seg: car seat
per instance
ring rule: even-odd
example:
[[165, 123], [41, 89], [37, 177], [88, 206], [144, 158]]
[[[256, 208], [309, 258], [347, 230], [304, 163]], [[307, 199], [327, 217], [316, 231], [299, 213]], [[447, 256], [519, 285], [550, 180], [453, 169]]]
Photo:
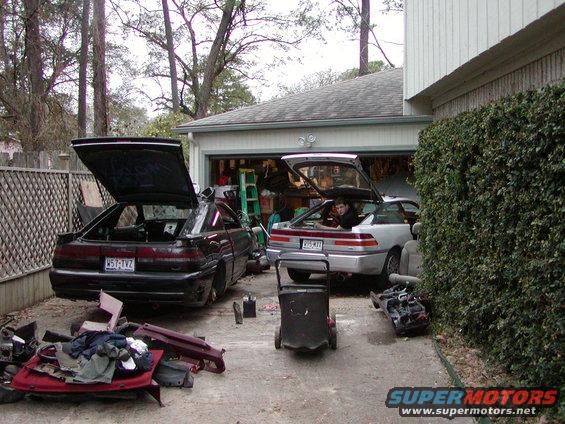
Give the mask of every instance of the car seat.
[[[408, 282], [413, 283], [418, 283], [421, 281], [420, 277], [422, 270], [422, 256], [419, 250], [419, 240], [409, 240], [404, 245], [401, 256], [398, 274], [391, 274], [388, 279], [392, 285]], [[421, 223], [415, 223], [412, 228], [412, 233], [418, 238], [420, 231]]]

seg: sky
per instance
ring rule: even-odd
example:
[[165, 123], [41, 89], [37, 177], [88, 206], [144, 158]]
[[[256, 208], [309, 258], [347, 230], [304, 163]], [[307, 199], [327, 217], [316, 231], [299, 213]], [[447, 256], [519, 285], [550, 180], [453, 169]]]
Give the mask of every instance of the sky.
[[[306, 76], [321, 71], [331, 70], [337, 72], [358, 67], [358, 61], [359, 41], [351, 34], [341, 31], [326, 31], [324, 35], [325, 41], [310, 40], [300, 45], [299, 49], [294, 49], [288, 54], [291, 58], [284, 65], [269, 69], [263, 72], [264, 77], [260, 80], [251, 80], [247, 83], [255, 97], [260, 101], [266, 101], [280, 94], [280, 85], [290, 86], [299, 82]], [[382, 0], [371, 0], [371, 22], [376, 25], [375, 32], [388, 57], [396, 67], [403, 65], [403, 57], [404, 18], [402, 13], [383, 13]], [[143, 62], [147, 56], [143, 40], [132, 36], [128, 43], [130, 52], [138, 61]], [[138, 78], [133, 84], [150, 95], [159, 96], [160, 90], [156, 83], [148, 79]], [[266, 69], [273, 60], [274, 52], [268, 48], [263, 47], [258, 57], [257, 71]], [[299, 0], [267, 0], [271, 2], [270, 7], [283, 11], [291, 11]], [[163, 112], [148, 107], [147, 98], [142, 98], [138, 105], [147, 110], [148, 116], [153, 117]], [[369, 49], [369, 60], [384, 60], [377, 48], [371, 45]], [[164, 88], [168, 87], [166, 82], [162, 82]], [[322, 4], [330, 0], [320, 0]]]
[[[287, 86], [298, 82], [306, 76], [324, 70], [342, 71], [358, 67], [359, 61], [359, 39], [352, 39], [352, 35], [339, 31], [325, 33], [325, 42], [311, 40], [301, 46], [296, 60], [287, 61], [285, 65], [270, 73], [265, 82], [253, 82], [249, 84], [254, 94], [263, 101], [271, 98], [278, 94], [278, 86], [282, 80]], [[371, 0], [371, 22], [377, 25], [375, 32], [385, 52], [393, 64], [397, 67], [402, 66], [403, 62], [404, 18], [402, 13], [394, 13], [384, 14], [380, 11], [384, 9], [380, 0]], [[376, 60], [382, 60], [386, 62], [375, 46], [369, 46], [369, 61]], [[291, 9], [293, 1], [279, 2]], [[269, 53], [265, 52], [265, 58]]]

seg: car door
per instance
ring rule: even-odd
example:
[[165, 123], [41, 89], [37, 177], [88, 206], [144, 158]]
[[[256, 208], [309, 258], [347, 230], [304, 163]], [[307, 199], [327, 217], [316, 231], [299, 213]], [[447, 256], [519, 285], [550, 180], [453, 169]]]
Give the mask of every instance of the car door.
[[377, 207], [374, 213], [372, 224], [376, 226], [377, 230], [377, 237], [380, 246], [386, 249], [396, 246], [402, 247], [405, 242], [412, 239], [412, 235], [410, 230], [410, 226], [404, 219], [399, 202], [385, 202]]
[[251, 245], [251, 237], [249, 231], [242, 226], [236, 214], [228, 207], [225, 204], [217, 203], [218, 212], [220, 212], [225, 229], [230, 238], [233, 250], [233, 275], [232, 282], [235, 282], [245, 272]]
[[403, 214], [406, 219], [410, 225], [411, 226], [419, 219], [419, 215], [420, 213], [418, 205], [414, 202], [408, 201], [402, 201], [400, 202], [403, 212]]

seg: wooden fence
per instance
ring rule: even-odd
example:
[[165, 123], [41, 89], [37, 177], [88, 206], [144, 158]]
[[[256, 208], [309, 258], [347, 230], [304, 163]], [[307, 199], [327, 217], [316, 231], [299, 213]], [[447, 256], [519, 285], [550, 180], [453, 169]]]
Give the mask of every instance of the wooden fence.
[[[50, 267], [57, 234], [77, 230], [82, 227], [77, 206], [83, 202], [80, 186], [81, 181], [95, 181], [93, 175], [87, 171], [67, 170], [70, 168], [84, 168], [78, 160], [62, 158], [59, 162], [40, 158], [40, 154], [19, 155], [11, 164], [21, 164], [24, 159], [28, 163], [44, 160], [44, 164], [68, 168], [65, 169], [45, 169], [10, 166], [0, 166], [0, 315], [32, 304], [52, 294], [46, 270]], [[102, 194], [105, 204], [110, 205], [114, 200], [104, 190]], [[39, 279], [35, 274], [42, 275]]]

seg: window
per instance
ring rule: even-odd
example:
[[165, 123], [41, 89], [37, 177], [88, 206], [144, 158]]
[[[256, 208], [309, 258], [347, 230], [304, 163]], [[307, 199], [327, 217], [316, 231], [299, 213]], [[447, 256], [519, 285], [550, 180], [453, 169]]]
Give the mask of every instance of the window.
[[221, 205], [217, 205], [217, 208], [220, 213], [223, 223], [226, 229], [229, 229], [240, 228], [239, 220], [237, 218], [233, 213], [226, 208]]
[[156, 220], [187, 219], [189, 214], [189, 208], [181, 206], [167, 205], [143, 205], [143, 213], [146, 220]]
[[405, 222], [398, 203], [383, 203], [377, 210], [374, 215], [373, 224], [404, 224]]
[[418, 206], [412, 203], [408, 202], [401, 202], [403, 209], [408, 213], [419, 214], [420, 212]]
[[138, 217], [137, 208], [133, 205], [127, 205], [122, 211], [119, 218], [117, 223], [116, 228], [126, 227], [135, 225]]

